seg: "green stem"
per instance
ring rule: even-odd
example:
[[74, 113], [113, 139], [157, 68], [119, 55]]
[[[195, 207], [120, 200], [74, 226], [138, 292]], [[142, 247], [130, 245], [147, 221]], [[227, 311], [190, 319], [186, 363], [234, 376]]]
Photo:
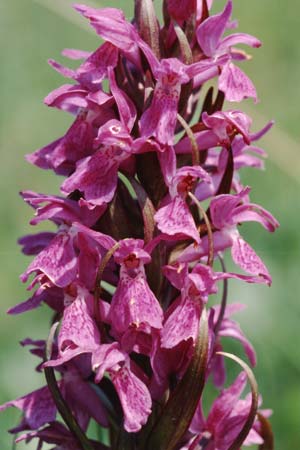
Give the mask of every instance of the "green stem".
[[130, 177], [129, 180], [136, 194], [137, 198], [142, 214], [144, 225], [144, 238], [145, 244], [149, 243], [153, 238], [153, 236], [156, 224], [154, 218], [154, 216], [156, 211], [153, 204], [143, 187], [132, 177]]
[[103, 273], [110, 259], [118, 248], [119, 248], [119, 243], [117, 243], [109, 250], [108, 250], [104, 257], [102, 259], [97, 273], [95, 285], [94, 298], [94, 316], [97, 323], [99, 325], [101, 324], [101, 320], [99, 308], [99, 301], [101, 294], [102, 290], [101, 283]]
[[191, 199], [193, 200], [197, 207], [199, 211], [199, 216], [203, 216], [207, 229], [207, 233], [209, 245], [209, 250], [207, 262], [207, 265], [211, 267], [213, 266], [214, 255], [214, 251], [213, 234], [211, 224], [209, 219], [205, 211], [202, 207], [199, 201], [195, 196], [195, 195], [190, 192], [188, 194]]
[[184, 129], [187, 135], [190, 140], [192, 149], [192, 161], [194, 166], [199, 164], [200, 160], [199, 153], [198, 145], [194, 134], [191, 128], [185, 120], [180, 114], [177, 114], [177, 118], [181, 125]]
[[[72, 413], [72, 412], [62, 396], [61, 392], [58, 385], [53, 368], [49, 367], [45, 367], [44, 370], [47, 383], [49, 390], [51, 393], [55, 404], [59, 413], [61, 414], [62, 418], [79, 445], [82, 450], [94, 450], [94, 448], [76, 420]], [[46, 345], [46, 358], [47, 360], [51, 358], [53, 340], [54, 340], [55, 333], [59, 323], [57, 321], [51, 328], [48, 339]]]
[[[224, 316], [226, 308], [227, 303], [228, 289], [228, 279], [224, 279], [223, 282], [223, 292], [222, 296], [221, 305], [218, 318], [216, 324], [214, 328], [215, 338], [216, 338], [221, 326]], [[221, 264], [223, 272], [226, 272], [226, 269], [225, 264], [223, 259], [219, 254], [219, 257]]]

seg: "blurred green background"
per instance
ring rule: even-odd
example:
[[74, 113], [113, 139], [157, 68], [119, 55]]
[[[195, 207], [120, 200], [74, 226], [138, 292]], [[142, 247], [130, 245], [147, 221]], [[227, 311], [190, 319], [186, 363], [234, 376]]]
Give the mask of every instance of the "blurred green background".
[[[252, 199], [270, 210], [280, 220], [281, 228], [273, 235], [268, 235], [259, 225], [243, 226], [241, 232], [264, 259], [273, 277], [272, 288], [231, 283], [230, 300], [248, 303], [247, 313], [241, 313], [239, 319], [246, 333], [257, 349], [258, 365], [255, 371], [264, 400], [264, 406], [274, 409], [272, 420], [275, 433], [277, 450], [297, 450], [300, 443], [300, 352], [299, 325], [300, 321], [299, 286], [299, 243], [299, 188], [300, 156], [298, 151], [300, 108], [300, 89], [299, 2], [292, 0], [285, 4], [271, 0], [253, 0], [249, 2], [234, 0], [234, 18], [239, 19], [240, 30], [257, 36], [265, 43], [260, 50], [252, 52], [255, 58], [242, 66], [256, 84], [260, 100], [258, 105], [246, 101], [242, 106], [254, 117], [254, 131], [271, 118], [276, 119], [276, 126], [263, 141], [262, 145], [269, 153], [266, 172], [247, 170], [242, 174], [244, 183], [253, 186]], [[48, 66], [46, 60], [51, 57], [60, 60], [60, 51], [65, 47], [93, 50], [100, 44], [97, 36], [90, 31], [85, 21], [71, 9], [69, 0], [0, 0], [1, 91], [0, 136], [1, 161], [0, 170], [1, 199], [0, 246], [1, 267], [0, 282], [2, 294], [0, 313], [0, 365], [1, 369], [0, 404], [35, 389], [44, 383], [43, 376], [32, 372], [36, 361], [17, 342], [26, 337], [44, 338], [48, 333], [49, 313], [44, 307], [30, 314], [13, 317], [4, 315], [7, 308], [29, 297], [18, 277], [28, 264], [28, 259], [20, 254], [15, 240], [20, 236], [32, 231], [28, 224], [33, 212], [22, 203], [17, 191], [28, 189], [46, 193], [58, 193], [60, 180], [51, 174], [32, 167], [24, 161], [24, 156], [63, 134], [71, 120], [65, 113], [46, 108], [41, 101], [49, 92], [65, 81]], [[4, 430], [15, 425], [19, 412], [12, 408], [0, 415], [0, 450], [11, 449], [12, 438]], [[100, 1], [92, 2], [97, 5], [122, 7], [130, 18], [132, 9], [131, 1]], [[215, 6], [219, 11], [225, 2], [215, 0]], [[22, 443], [18, 445], [19, 450], [25, 448]], [[27, 449], [36, 448], [29, 445]]]

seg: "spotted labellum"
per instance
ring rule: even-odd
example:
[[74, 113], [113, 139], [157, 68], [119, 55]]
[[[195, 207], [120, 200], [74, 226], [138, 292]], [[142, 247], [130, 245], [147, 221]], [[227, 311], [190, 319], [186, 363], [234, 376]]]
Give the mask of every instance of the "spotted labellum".
[[[271, 284], [271, 276], [265, 264], [240, 231], [241, 223], [256, 221], [268, 232], [274, 232], [279, 223], [268, 211], [250, 200], [251, 188], [242, 184], [239, 172], [244, 167], [263, 168], [265, 153], [256, 143], [272, 126], [271, 121], [261, 131], [252, 132], [252, 118], [239, 109], [240, 102], [248, 97], [257, 100], [256, 88], [243, 70], [249, 56], [239, 45], [260, 48], [260, 40], [248, 34], [232, 31], [237, 25], [232, 19], [232, 0], [220, 12], [212, 13], [213, 0], [163, 0], [163, 22], [158, 21], [152, 0], [135, 0], [135, 18], [129, 23], [121, 10], [111, 7], [98, 9], [80, 4], [73, 5], [102, 40], [99, 48], [91, 52], [69, 49], [62, 51], [65, 58], [79, 61], [77, 70], [51, 59], [49, 64], [67, 80], [47, 96], [44, 103], [72, 115], [75, 119], [65, 135], [27, 156], [28, 161], [41, 169], [54, 171], [60, 178], [60, 197], [23, 190], [22, 197], [34, 210], [32, 225], [51, 220], [56, 230], [24, 236], [20, 240], [24, 253], [34, 257], [20, 279], [29, 283], [30, 298], [12, 307], [8, 314], [24, 313], [46, 304], [54, 314], [49, 336], [37, 341], [27, 338], [21, 343], [40, 359], [37, 369], [45, 379], [44, 387], [0, 406], [0, 411], [13, 406], [21, 411], [21, 421], [11, 431], [17, 441], [35, 442], [39, 450], [50, 444], [54, 450], [239, 450], [243, 446], [258, 445], [260, 449], [273, 449], [273, 438], [269, 422], [270, 410], [261, 408], [262, 401], [251, 367], [256, 365], [255, 351], [233, 316], [243, 308], [242, 303], [231, 303], [227, 297], [229, 278], [248, 283]], [[233, 380], [227, 382], [225, 358], [240, 365], [240, 371]], [[241, 358], [226, 352], [228, 337], [240, 343]], [[216, 391], [215, 399], [205, 395], [207, 384], [214, 384]], [[91, 438], [90, 425], [93, 421], [99, 431], [97, 439]], [[227, 272], [224, 257], [233, 261], [235, 269]], [[252, 389], [243, 396], [247, 381]]]

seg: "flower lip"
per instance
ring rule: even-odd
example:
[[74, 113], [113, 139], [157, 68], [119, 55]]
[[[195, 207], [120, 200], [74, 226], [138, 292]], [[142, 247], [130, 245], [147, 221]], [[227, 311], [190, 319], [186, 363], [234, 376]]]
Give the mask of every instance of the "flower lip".
[[179, 194], [186, 194], [193, 189], [193, 187], [195, 182], [195, 178], [191, 175], [187, 175], [182, 181], [181, 179], [177, 186], [177, 190]]
[[146, 264], [150, 262], [151, 258], [148, 252], [143, 249], [144, 241], [140, 239], [127, 238], [121, 241], [119, 247], [115, 253], [114, 258], [117, 263], [122, 265], [123, 264], [128, 268], [137, 268], [142, 261], [142, 264]]
[[110, 131], [114, 134], [118, 134], [121, 130], [121, 126], [113, 125], [110, 127]]
[[138, 267], [140, 262], [139, 258], [136, 257], [135, 253], [131, 253], [125, 258], [124, 263], [127, 269], [134, 269]]

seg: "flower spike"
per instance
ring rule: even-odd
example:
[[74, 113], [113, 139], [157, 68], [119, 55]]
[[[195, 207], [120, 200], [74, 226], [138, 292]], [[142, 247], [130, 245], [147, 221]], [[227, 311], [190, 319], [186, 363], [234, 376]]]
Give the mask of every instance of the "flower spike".
[[[255, 36], [231, 31], [238, 24], [231, 19], [234, 1], [228, 0], [221, 12], [212, 13], [214, 0], [163, 0], [162, 21], [152, 0], [134, 0], [135, 14], [133, 21], [127, 20], [123, 11], [114, 7], [94, 8], [80, 3], [73, 6], [89, 22], [99, 39], [98, 47], [91, 51], [66, 49], [61, 53], [78, 67], [71, 68], [50, 58], [49, 65], [70, 82], [58, 87], [45, 98], [46, 105], [74, 115], [73, 122], [63, 135], [26, 157], [30, 163], [63, 177], [60, 183], [61, 196], [23, 190], [20, 195], [33, 210], [32, 227], [50, 220], [53, 229], [21, 237], [19, 242], [25, 255], [33, 258], [20, 278], [29, 283], [30, 298], [9, 309], [9, 314], [19, 314], [45, 305], [51, 309], [54, 318], [48, 341], [26, 338], [20, 343], [39, 359], [36, 370], [45, 374], [48, 385], [1, 406], [0, 411], [14, 406], [23, 412], [21, 422], [10, 431], [26, 444], [36, 438], [39, 450], [46, 443], [56, 449], [83, 450], [238, 450], [245, 445], [259, 445], [261, 449], [273, 450], [273, 438], [268, 419], [271, 410], [258, 410], [261, 400], [252, 371], [239, 357], [226, 352], [227, 338], [235, 339], [253, 367], [256, 363], [256, 353], [251, 343], [231, 315], [243, 309], [242, 303], [232, 303], [228, 290], [229, 278], [250, 284], [271, 284], [271, 276], [264, 262], [242, 236], [241, 225], [246, 222], [258, 222], [267, 232], [274, 232], [279, 225], [271, 213], [251, 200], [251, 188], [244, 184], [240, 171], [243, 167], [263, 169], [266, 153], [256, 143], [274, 125], [271, 121], [261, 130], [252, 132], [252, 117], [235, 107], [225, 109], [224, 101], [239, 102], [248, 97], [257, 98], [255, 86], [240, 66], [251, 57], [237, 46], [244, 44], [253, 49], [262, 45]], [[225, 356], [235, 360], [244, 368], [231, 385], [225, 389], [226, 375]], [[211, 382], [220, 391], [205, 417], [202, 407], [204, 390]], [[224, 263], [226, 251], [237, 266], [236, 271], [228, 272]], [[97, 429], [98, 442], [89, 438], [91, 420]], [[240, 399], [248, 377], [252, 394]], [[222, 270], [218, 271], [216, 258], [220, 260]], [[223, 292], [215, 297], [221, 285]]]

